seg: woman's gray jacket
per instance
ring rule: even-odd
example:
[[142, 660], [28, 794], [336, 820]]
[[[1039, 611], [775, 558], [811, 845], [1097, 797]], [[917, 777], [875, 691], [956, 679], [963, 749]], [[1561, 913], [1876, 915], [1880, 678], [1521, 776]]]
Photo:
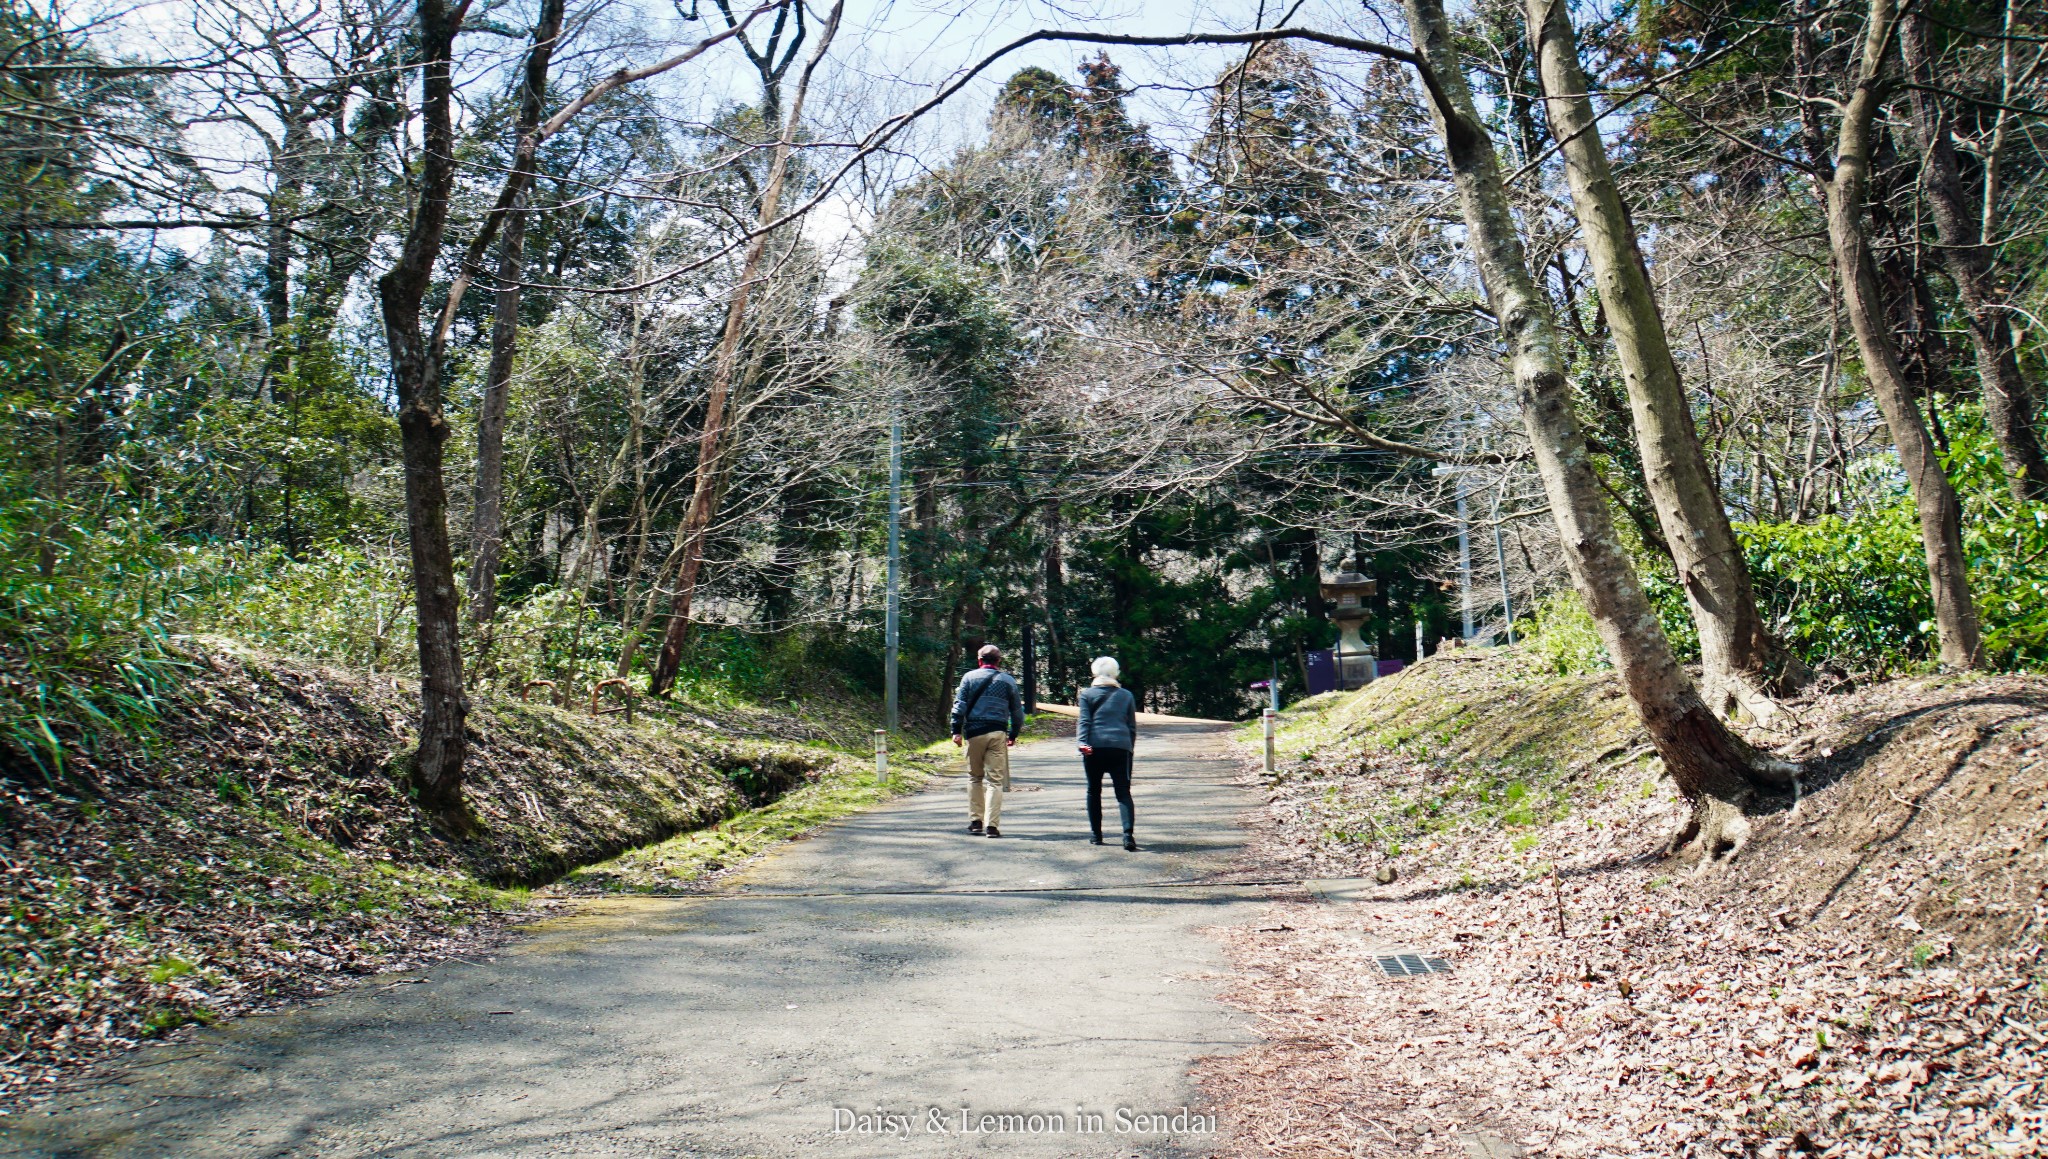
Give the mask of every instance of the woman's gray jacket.
[[1135, 698], [1129, 690], [1119, 686], [1092, 685], [1081, 690], [1078, 699], [1078, 719], [1077, 744], [1094, 749], [1134, 749], [1136, 730]]

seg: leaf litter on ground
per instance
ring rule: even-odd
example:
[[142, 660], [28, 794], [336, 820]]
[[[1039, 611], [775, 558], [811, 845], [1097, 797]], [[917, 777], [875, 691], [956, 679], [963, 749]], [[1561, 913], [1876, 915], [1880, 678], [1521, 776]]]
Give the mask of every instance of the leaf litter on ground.
[[[2039, 1155], [2048, 1132], [2043, 901], [2048, 680], [2014, 677], [1896, 681], [1793, 705], [1803, 723], [1774, 747], [1817, 765], [1808, 795], [1758, 819], [1756, 834], [1734, 862], [1696, 872], [1659, 854], [1684, 814], [1655, 760], [1615, 730], [1613, 699], [1593, 682], [1556, 681], [1506, 652], [1421, 665], [1340, 705], [1311, 706], [1289, 752], [1308, 752], [1271, 779], [1247, 765], [1246, 781], [1264, 790], [1251, 857], [1262, 871], [1311, 878], [1370, 878], [1378, 867], [1399, 866], [1398, 879], [1344, 905], [1283, 893], [1255, 924], [1221, 932], [1238, 968], [1228, 997], [1254, 1016], [1267, 1041], [1240, 1056], [1208, 1060], [1199, 1074], [1234, 1126], [1230, 1154], [1272, 1156], [1464, 1154], [1489, 1134], [1532, 1156]], [[1393, 949], [1437, 954], [1454, 972], [1390, 980], [1375, 959]], [[1569, 713], [1529, 727], [1563, 702], [1596, 705], [1576, 728]]]

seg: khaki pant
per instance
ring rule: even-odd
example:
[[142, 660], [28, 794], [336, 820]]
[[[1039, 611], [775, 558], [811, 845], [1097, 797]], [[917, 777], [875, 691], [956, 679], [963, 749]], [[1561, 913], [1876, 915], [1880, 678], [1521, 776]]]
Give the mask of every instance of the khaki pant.
[[969, 777], [968, 794], [971, 819], [980, 819], [986, 827], [997, 827], [1004, 793], [1009, 789], [1008, 739], [1005, 730], [977, 735], [967, 739], [965, 745]]

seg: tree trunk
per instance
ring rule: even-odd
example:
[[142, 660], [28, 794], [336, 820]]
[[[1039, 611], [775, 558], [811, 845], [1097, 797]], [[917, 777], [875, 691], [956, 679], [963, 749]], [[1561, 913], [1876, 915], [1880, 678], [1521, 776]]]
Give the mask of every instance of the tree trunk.
[[411, 774], [421, 808], [458, 832], [471, 826], [461, 796], [466, 741], [458, 601], [448, 529], [442, 450], [450, 432], [443, 411], [440, 340], [424, 331], [420, 312], [444, 237], [454, 179], [451, 48], [465, 9], [439, 0], [417, 0], [422, 87], [423, 150], [415, 209], [396, 265], [379, 279], [378, 289], [398, 407], [404, 473], [406, 514], [414, 584], [422, 705], [420, 736]]
[[1038, 668], [1035, 644], [1034, 625], [1028, 600], [1024, 607], [1024, 618], [1021, 625], [1021, 639], [1019, 659], [1024, 706], [1027, 713], [1036, 712], [1039, 701]]
[[265, 375], [275, 398], [277, 380], [288, 370], [290, 353], [290, 278], [293, 249], [293, 218], [299, 203], [298, 171], [301, 158], [292, 154], [296, 138], [305, 136], [291, 131], [294, 126], [288, 121], [282, 144], [272, 158], [271, 166], [276, 187], [266, 203], [266, 215], [269, 219], [265, 243], [263, 301], [269, 341]]
[[[468, 610], [471, 623], [488, 633], [495, 614], [495, 587], [503, 546], [503, 439], [509, 396], [509, 381], [516, 353], [528, 198], [533, 179], [551, 54], [560, 35], [566, 0], [544, 0], [534, 31], [534, 43], [528, 55], [516, 123], [516, 142], [509, 182], [514, 185], [501, 236], [490, 356], [478, 418]], [[595, 535], [594, 526], [586, 526], [586, 537]]]
[[782, 192], [796, 133], [800, 125], [812, 74], [835, 35], [844, 0], [833, 7], [819, 41], [800, 78], [787, 118], [781, 122], [770, 168], [757, 211], [755, 235], [748, 241], [715, 358], [690, 503], [678, 534], [683, 548], [670, 615], [650, 684], [650, 695], [664, 695], [675, 680], [688, 634], [695, 587], [702, 568], [706, 538], [722, 485], [720, 469], [726, 458], [727, 409], [735, 380], [748, 309], [772, 236], [766, 227], [779, 216]]
[[1562, 0], [1527, 0], [1527, 25], [1537, 42], [1538, 61], [1552, 130], [1560, 144], [1576, 214], [1626, 381], [1633, 431], [1650, 497], [1699, 632], [1704, 673], [1703, 693], [1710, 707], [1725, 716], [1739, 706], [1761, 720], [1776, 715], [1775, 697], [1793, 694], [1810, 677], [1807, 669], [1772, 638], [1759, 614], [1746, 562], [1709, 469], [1632, 222], [1614, 180], [1578, 56], [1574, 32]]
[[959, 628], [959, 640], [963, 657], [971, 660], [977, 656], [980, 648], [987, 642], [987, 608], [980, 586], [977, 582], [968, 588], [963, 595]]
[[964, 665], [960, 650], [960, 630], [963, 610], [962, 601], [956, 598], [949, 614], [947, 625], [947, 643], [939, 682], [942, 692], [950, 690], [955, 680], [961, 675]]
[[[815, 498], [809, 481], [785, 485], [779, 498], [768, 558], [761, 570], [758, 602], [760, 623], [771, 632], [787, 632], [796, 626], [797, 587], [810, 543], [810, 508]], [[828, 573], [824, 586], [829, 605], [832, 584]]]
[[[2034, 426], [2034, 401], [2019, 368], [2009, 317], [2009, 304], [1999, 292], [1992, 271], [1993, 253], [1981, 231], [1982, 213], [1973, 211], [1965, 194], [1950, 119], [1939, 95], [1916, 86], [1911, 95], [1914, 131], [1922, 162], [1922, 182], [1938, 239], [1941, 264], [1956, 286], [1968, 319], [1968, 330], [1981, 384], [1981, 397], [1986, 419], [1999, 445], [2012, 495], [2020, 502], [2048, 501], [2048, 459]], [[1916, 85], [1931, 86], [1938, 80], [1930, 51], [1925, 17], [1915, 12], [1903, 17], [1900, 41], [1905, 64]]]
[[1405, 0], [1412, 41], [1433, 76], [1432, 111], [1444, 140], [1470, 244], [1494, 315], [1512, 352], [1512, 367], [1527, 433], [1575, 586], [1587, 605], [1635, 709], [1679, 789], [1693, 803], [1693, 820], [1673, 841], [1711, 858], [1738, 849], [1749, 831], [1743, 814], [1761, 788], [1788, 787], [1792, 768], [1758, 755], [1711, 712], [1676, 659], [1620, 541], [1570, 399], [1559, 337], [1546, 300], [1531, 276], [1491, 141], [1486, 135], [1463, 76], [1441, 0]]
[[1321, 591], [1321, 571], [1322, 563], [1319, 538], [1313, 529], [1305, 532], [1296, 546], [1297, 581], [1301, 594], [1304, 615], [1320, 638], [1328, 621], [1328, 610]]
[[1896, 11], [1893, 0], [1869, 0], [1867, 23], [1853, 92], [1843, 104], [1832, 174], [1822, 182], [1828, 231], [1843, 300], [1874, 397], [1888, 426], [1914, 496], [1933, 595], [1941, 664], [1950, 669], [1976, 668], [1983, 660], [1980, 630], [1969, 587], [1960, 534], [1960, 505], [1910, 391], [1885, 320], [1877, 275], [1862, 217], [1869, 174], [1872, 123], [1880, 101], [1880, 72]]

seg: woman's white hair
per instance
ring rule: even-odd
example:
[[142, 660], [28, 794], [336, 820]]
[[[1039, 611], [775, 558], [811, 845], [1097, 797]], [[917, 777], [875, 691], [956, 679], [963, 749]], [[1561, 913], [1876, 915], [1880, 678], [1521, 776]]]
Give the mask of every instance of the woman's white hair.
[[1091, 666], [1092, 674], [1097, 677], [1116, 678], [1120, 673], [1120, 665], [1113, 657], [1103, 656], [1094, 660]]

